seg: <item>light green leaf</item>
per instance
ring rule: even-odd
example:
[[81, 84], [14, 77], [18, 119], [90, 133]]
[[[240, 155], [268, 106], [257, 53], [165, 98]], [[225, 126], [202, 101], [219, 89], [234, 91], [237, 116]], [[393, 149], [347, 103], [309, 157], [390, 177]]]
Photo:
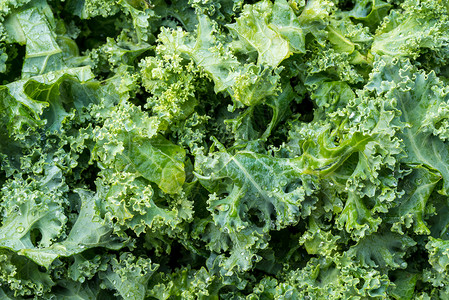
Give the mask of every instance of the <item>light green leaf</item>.
[[119, 260], [116, 259], [112, 259], [112, 267], [106, 271], [100, 273], [100, 277], [108, 288], [116, 290], [121, 297], [126, 300], [142, 300], [146, 298], [146, 291], [148, 283], [153, 273], [158, 269], [159, 265], [151, 263], [151, 259], [145, 259], [141, 257], [137, 258], [130, 253], [121, 253]]
[[180, 147], [175, 145], [160, 135], [158, 135], [149, 141], [144, 139], [132, 139], [132, 136], [129, 136], [127, 141], [125, 141], [123, 158], [129, 160], [131, 164], [142, 176], [150, 181], [154, 182], [165, 192], [171, 194], [179, 193], [185, 180], [184, 164], [185, 150]]
[[444, 85], [436, 76], [433, 72], [427, 74], [411, 66], [409, 61], [394, 60], [384, 57], [384, 60], [378, 61], [376, 69], [371, 78], [371, 82], [367, 86], [368, 89], [375, 91], [380, 96], [397, 101], [397, 108], [401, 111], [401, 115], [400, 119], [403, 123], [404, 129], [397, 134], [404, 142], [406, 155], [400, 160], [410, 165], [423, 165], [430, 169], [437, 170], [441, 175], [443, 179], [443, 185], [441, 192], [445, 194], [449, 193], [449, 149], [447, 143], [431, 133], [423, 130], [422, 125], [429, 111], [443, 103], [447, 102], [449, 98]]
[[246, 5], [241, 15], [236, 21], [237, 22], [226, 26], [230, 29], [246, 44], [250, 47], [254, 48], [259, 54], [258, 60], [258, 64], [264, 64], [272, 67], [276, 67], [286, 58], [290, 56], [289, 43], [280, 34], [269, 27], [269, 14], [273, 8], [271, 2], [267, 1], [262, 1], [252, 5]]
[[385, 22], [376, 33], [372, 46], [371, 52], [380, 55], [388, 55], [392, 57], [399, 57], [403, 56], [417, 58], [424, 48], [435, 50], [448, 44], [448, 39], [445, 33], [449, 27], [449, 22], [447, 14], [447, 8], [442, 2], [429, 0], [421, 2], [415, 1], [406, 1], [403, 6], [405, 8], [403, 12], [393, 11], [385, 20]]
[[299, 21], [293, 10], [289, 4], [286, 0], [276, 0], [273, 6], [272, 13], [269, 26], [279, 33], [289, 44], [291, 52], [296, 53], [305, 53], [305, 35], [302, 29]]
[[160, 122], [154, 117], [149, 117], [131, 103], [124, 105], [120, 105], [109, 112], [111, 117], [107, 119], [102, 128], [98, 128], [96, 137], [95, 156], [101, 164], [102, 168], [111, 168], [116, 171], [121, 172], [125, 171], [136, 173], [148, 180], [157, 184], [165, 193], [172, 194], [180, 193], [183, 184], [185, 180], [184, 161], [186, 153], [183, 148], [174, 144], [162, 136], [156, 133]]
[[426, 245], [426, 248], [429, 252], [429, 262], [432, 266], [437, 272], [447, 274], [449, 265], [449, 241], [438, 238], [429, 237], [429, 241]]
[[276, 95], [278, 91], [279, 74], [280, 70], [272, 70], [270, 63], [265, 67], [251, 63], [243, 64], [231, 53], [230, 45], [226, 43], [226, 36], [221, 33], [217, 28], [217, 24], [204, 15], [199, 15], [196, 37], [189, 33], [184, 32], [180, 29], [171, 31], [163, 30], [160, 36], [162, 44], [158, 49], [161, 55], [179, 55], [186, 56], [192, 60], [200, 69], [205, 71], [214, 83], [214, 88], [215, 92], [227, 91], [234, 101], [240, 106], [243, 104], [248, 106], [255, 105], [263, 101], [266, 97]]
[[344, 208], [337, 220], [338, 227], [342, 229], [344, 228], [348, 233], [352, 233], [356, 238], [360, 238], [375, 232], [378, 228], [382, 221], [380, 217], [374, 217], [372, 211], [366, 207], [363, 199], [353, 193], [349, 193], [348, 198], [346, 201]]
[[99, 199], [89, 191], [80, 189], [76, 191], [81, 201], [81, 206], [78, 217], [69, 232], [66, 239], [60, 242], [54, 243], [47, 247], [41, 248], [30, 247], [19, 249], [18, 254], [26, 256], [38, 264], [47, 268], [49, 268], [53, 261], [59, 257], [66, 257], [81, 253], [87, 249], [98, 247], [102, 247], [110, 249], [119, 249], [125, 246], [125, 242], [117, 237], [112, 235], [112, 227], [105, 220], [101, 219], [98, 205]]

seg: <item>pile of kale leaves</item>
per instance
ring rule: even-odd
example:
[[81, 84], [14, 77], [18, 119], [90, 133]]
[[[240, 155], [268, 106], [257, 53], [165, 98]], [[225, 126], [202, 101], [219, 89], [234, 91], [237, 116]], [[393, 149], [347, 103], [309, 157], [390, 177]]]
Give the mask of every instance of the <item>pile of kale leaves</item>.
[[0, 0], [0, 299], [350, 299], [449, 299], [449, 2], [445, 0], [261, 0]]

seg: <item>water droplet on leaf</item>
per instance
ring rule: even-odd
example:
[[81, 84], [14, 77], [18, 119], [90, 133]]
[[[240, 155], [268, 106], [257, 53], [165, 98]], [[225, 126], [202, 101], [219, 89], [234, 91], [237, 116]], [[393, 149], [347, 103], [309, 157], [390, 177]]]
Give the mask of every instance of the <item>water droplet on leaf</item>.
[[125, 122], [125, 130], [129, 132], [130, 131], [133, 129], [134, 129], [134, 125], [132, 121], [129, 120]]

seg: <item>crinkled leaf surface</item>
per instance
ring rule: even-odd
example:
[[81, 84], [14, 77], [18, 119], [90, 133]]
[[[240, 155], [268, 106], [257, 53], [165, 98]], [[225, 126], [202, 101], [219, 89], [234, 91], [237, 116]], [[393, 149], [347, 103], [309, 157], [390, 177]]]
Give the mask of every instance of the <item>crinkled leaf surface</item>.
[[152, 0], [0, 0], [0, 298], [10, 299], [292, 299], [446, 299], [449, 292], [449, 203], [447, 199], [449, 179], [449, 96], [448, 3], [438, 0], [381, 1], [291, 0]]

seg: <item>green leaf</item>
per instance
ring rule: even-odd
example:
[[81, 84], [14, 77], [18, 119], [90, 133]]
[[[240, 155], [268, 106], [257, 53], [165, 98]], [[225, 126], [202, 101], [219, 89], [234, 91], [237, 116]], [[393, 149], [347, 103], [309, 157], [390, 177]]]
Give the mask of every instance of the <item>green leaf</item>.
[[179, 57], [171, 57], [164, 56], [160, 57], [148, 57], [140, 63], [143, 83], [145, 89], [153, 95], [147, 101], [146, 107], [152, 109], [155, 114], [167, 123], [180, 121], [188, 117], [195, 109], [198, 104], [197, 95], [201, 83], [197, 83], [199, 75], [192, 62], [184, 67], [184, 61]]
[[388, 293], [390, 295], [397, 300], [404, 299], [409, 300], [414, 298], [416, 285], [420, 276], [416, 273], [411, 273], [399, 270], [392, 273], [396, 279], [393, 281], [394, 285]]
[[11, 15], [5, 22], [5, 28], [12, 42], [26, 44], [26, 55], [22, 70], [22, 78], [25, 78], [63, 69], [65, 65], [62, 58], [62, 51], [56, 42], [56, 38], [49, 25], [49, 22], [44, 14], [37, 8], [30, 8]]
[[180, 195], [176, 195], [176, 204], [167, 208], [157, 204], [163, 201], [167, 201], [159, 193], [155, 193], [148, 181], [141, 177], [139, 174], [121, 172], [114, 174], [104, 174], [105, 179], [99, 187], [106, 200], [104, 204], [105, 208], [109, 213], [105, 215], [118, 225], [113, 229], [118, 233], [123, 234], [124, 230], [130, 228], [139, 235], [143, 232], [155, 232], [160, 238], [164, 232], [171, 234], [180, 230], [180, 223], [192, 217], [192, 203], [185, 197]]
[[90, 191], [78, 189], [77, 192], [81, 202], [81, 206], [78, 217], [70, 230], [66, 238], [60, 242], [54, 243], [47, 247], [41, 248], [29, 247], [20, 249], [18, 254], [26, 256], [38, 264], [47, 268], [49, 268], [53, 261], [57, 258], [62, 257], [66, 257], [81, 253], [87, 249], [98, 247], [102, 247], [116, 250], [125, 246], [124, 241], [112, 235], [112, 227], [101, 218], [98, 206], [99, 199], [94, 196]]
[[449, 21], [447, 15], [447, 7], [439, 1], [426, 1], [422, 2], [408, 1], [404, 3], [404, 12], [392, 11], [381, 28], [377, 31], [373, 41], [371, 52], [380, 55], [388, 55], [392, 57], [399, 57], [403, 56], [417, 58], [424, 48], [435, 50], [447, 44], [448, 40], [445, 34], [449, 27]]
[[333, 11], [335, 3], [325, 0], [312, 0], [308, 1], [298, 18], [301, 25], [305, 34], [311, 33], [317, 40], [320, 45], [324, 45], [324, 41], [327, 37], [327, 33], [325, 29], [329, 21], [329, 14]]
[[314, 90], [311, 95], [311, 99], [315, 101], [316, 105], [321, 108], [327, 112], [333, 112], [340, 108], [344, 108], [355, 99], [355, 93], [351, 88], [346, 82], [336, 81], [328, 81], [324, 78], [314, 77], [309, 77], [306, 82], [307, 85], [311, 86]]
[[432, 170], [437, 170], [441, 175], [443, 179], [443, 186], [440, 192], [447, 194], [449, 190], [449, 171], [447, 167], [449, 162], [449, 150], [447, 143], [427, 131], [423, 130], [422, 125], [429, 111], [443, 103], [447, 102], [449, 98], [444, 85], [436, 76], [433, 72], [427, 74], [412, 67], [409, 61], [393, 60], [384, 57], [384, 60], [378, 61], [376, 69], [371, 78], [371, 82], [367, 86], [367, 88], [388, 99], [395, 99], [397, 102], [397, 108], [401, 111], [401, 115], [400, 119], [403, 123], [404, 129], [397, 135], [404, 141], [406, 156], [401, 159], [401, 162], [411, 165], [423, 165]]
[[[211, 193], [209, 200], [209, 210], [212, 214], [215, 222], [223, 233], [229, 234], [233, 247], [230, 258], [217, 264], [224, 266], [224, 271], [231, 270], [236, 265], [245, 270], [251, 266], [251, 261], [254, 254], [251, 249], [264, 247], [263, 235], [271, 229], [280, 229], [292, 224], [296, 224], [307, 210], [301, 211], [302, 203], [309, 188], [302, 185], [303, 170], [299, 168], [296, 160], [276, 158], [247, 151], [240, 151], [231, 156], [217, 141], [220, 152], [215, 152], [197, 161], [195, 168], [199, 174], [195, 175], [199, 178], [201, 184]], [[223, 260], [219, 256], [218, 261]]]
[[169, 194], [179, 193], [185, 180], [184, 164], [185, 150], [180, 147], [175, 145], [160, 135], [158, 135], [149, 141], [145, 139], [133, 139], [130, 135], [124, 146], [124, 151], [123, 158], [130, 161], [132, 166], [145, 178], [157, 184], [165, 192]]
[[[125, 170], [129, 172], [137, 173], [146, 179], [157, 184], [165, 193], [172, 194], [180, 193], [185, 179], [184, 163], [185, 157], [185, 150], [181, 147], [174, 144], [161, 135], [155, 134], [159, 124], [158, 120], [154, 118], [150, 118], [137, 108], [131, 104], [120, 106], [111, 112], [112, 119], [108, 119], [105, 123], [103, 127], [98, 129], [96, 138], [95, 155], [105, 169], [110, 167], [114, 170], [121, 172]], [[123, 126], [117, 121], [122, 120]]]
[[413, 230], [418, 234], [430, 234], [430, 231], [424, 219], [429, 209], [428, 204], [431, 195], [437, 183], [440, 181], [441, 177], [427, 169], [422, 167], [415, 167], [412, 172], [403, 179], [401, 188], [405, 191], [404, 196], [397, 198], [397, 206], [391, 209], [389, 215], [390, 221], [394, 221], [393, 228], [402, 234], [402, 227], [411, 227], [413, 224]]
[[28, 79], [19, 80], [0, 87], [0, 92], [1, 98], [0, 107], [4, 107], [8, 112], [7, 117], [4, 121], [10, 135], [14, 135], [22, 138], [27, 134], [26, 130], [34, 130], [46, 124], [46, 129], [53, 130], [59, 130], [63, 121], [68, 115], [62, 106], [63, 102], [75, 101], [75, 99], [61, 99], [62, 87], [67, 80], [75, 80], [81, 82], [85, 82], [92, 79], [93, 75], [89, 67], [82, 67], [68, 69], [64, 71], [50, 72], [44, 75], [38, 76]]
[[148, 283], [153, 273], [157, 270], [158, 266], [157, 264], [153, 264], [150, 259], [138, 258], [134, 257], [131, 253], [121, 253], [119, 260], [112, 258], [112, 267], [106, 271], [100, 273], [100, 277], [105, 285], [109, 288], [117, 291], [120, 296], [125, 300], [144, 299], [146, 298], [146, 291]]
[[356, 238], [360, 238], [370, 234], [376, 231], [381, 223], [382, 222], [381, 218], [373, 216], [374, 214], [365, 204], [363, 199], [353, 193], [349, 193], [348, 198], [346, 201], [344, 208], [337, 220], [338, 227], [345, 230], [349, 233], [353, 234]]
[[66, 222], [66, 217], [63, 212], [62, 201], [63, 203], [62, 194], [65, 187], [61, 171], [58, 167], [55, 166], [46, 170], [45, 177], [41, 178], [40, 182], [32, 182], [28, 184], [22, 181], [11, 181], [2, 189], [2, 196], [11, 198], [8, 203], [3, 203], [4, 212], [8, 214], [8, 218], [4, 218], [0, 231], [0, 248], [7, 249], [16, 252], [29, 248], [34, 248], [33, 242], [36, 243], [35, 238], [32, 234], [32, 229], [37, 229], [40, 233], [42, 237], [39, 242], [39, 246], [48, 247], [53, 241], [61, 236], [64, 225]]
[[207, 16], [199, 15], [196, 33], [196, 37], [189, 33], [185, 33], [179, 29], [171, 31], [163, 30], [159, 38], [163, 45], [160, 49], [162, 54], [169, 55], [179, 55], [186, 56], [190, 59], [213, 80], [215, 93], [227, 91], [231, 96], [235, 102], [249, 106], [258, 104], [269, 96], [276, 95], [278, 91], [279, 70], [273, 70], [269, 64], [265, 67], [251, 63], [245, 64], [240, 63], [237, 59], [231, 52], [230, 45], [226, 43], [226, 37], [217, 28], [216, 23], [210, 20]]
[[[278, 124], [282, 124], [283, 121], [290, 116], [291, 112], [290, 108], [290, 104], [297, 96], [294, 92], [289, 83], [284, 83], [281, 93], [277, 96], [272, 96], [267, 98], [265, 103], [247, 108], [245, 112], [239, 114], [239, 116], [235, 119], [228, 119], [224, 121], [227, 125], [229, 124], [235, 137], [236, 143], [245, 142], [258, 139], [265, 140], [272, 134]], [[272, 110], [272, 118], [267, 120], [267, 110]], [[266, 127], [262, 127], [258, 124], [267, 124]]]
[[59, 299], [74, 300], [84, 300], [97, 299], [101, 290], [98, 284], [89, 281], [81, 283], [80, 282], [76, 282], [69, 280], [61, 280], [57, 282], [57, 288], [55, 288], [54, 296], [61, 298]]
[[[14, 99], [6, 86], [0, 86], [0, 109], [6, 113], [0, 119], [2, 124], [6, 129], [8, 135], [11, 136], [13, 135], [19, 137], [26, 135], [27, 129], [33, 129], [43, 125], [45, 122], [39, 119], [38, 114], [27, 106], [27, 105]], [[38, 103], [39, 106], [43, 106], [46, 104]]]
[[115, 0], [111, 2], [106, 2], [103, 0], [89, 0], [85, 1], [75, 0], [67, 0], [67, 9], [72, 13], [83, 19], [87, 19], [98, 16], [106, 17], [115, 15], [119, 11], [120, 7], [118, 4], [119, 0]]
[[43, 297], [44, 294], [49, 292], [52, 287], [56, 285], [51, 275], [41, 270], [37, 264], [26, 258], [9, 251], [2, 250], [0, 252], [0, 282], [2, 285], [3, 290], [0, 290], [0, 296], [3, 297], [2, 293], [6, 290], [7, 295], [11, 297], [11, 299], [21, 299], [20, 296], [24, 296]]
[[0, 49], [0, 73], [4, 73], [5, 72], [7, 68], [6, 63], [8, 56], [3, 46], [1, 46]]
[[148, 295], [160, 299], [180, 298], [187, 299], [199, 299], [204, 300], [208, 299], [215, 300], [219, 299], [219, 289], [227, 285], [217, 276], [215, 276], [209, 272], [204, 267], [197, 270], [188, 267], [178, 271], [151, 280], [153, 280], [151, 289], [148, 291]]
[[305, 35], [302, 29], [299, 21], [293, 10], [289, 4], [286, 0], [276, 0], [273, 6], [272, 13], [269, 26], [276, 31], [280, 33], [281, 37], [286, 40], [289, 44], [291, 52], [296, 53], [305, 53]]
[[[265, 230], [272, 228], [282, 228], [290, 224], [294, 224], [299, 220], [301, 203], [304, 199], [307, 187], [302, 186], [301, 178], [304, 174], [295, 159], [281, 159], [246, 151], [240, 151], [232, 155], [218, 145], [221, 151], [212, 153], [207, 157], [203, 158], [194, 168], [199, 172], [197, 176], [204, 187], [211, 193], [215, 193], [213, 197], [209, 199], [210, 211], [214, 213], [214, 220], [223, 228], [228, 228], [228, 230], [237, 231], [247, 227], [259, 227]], [[259, 220], [257, 225], [245, 216], [248, 211], [253, 211]], [[270, 219], [274, 216], [274, 220]]]
[[[246, 5], [241, 15], [236, 21], [237, 22], [227, 26], [231, 31], [235, 33], [243, 43], [249, 47], [254, 48], [258, 53], [258, 64], [265, 64], [272, 67], [276, 67], [292, 53], [289, 50], [289, 43], [283, 38], [281, 34], [275, 31], [269, 27], [269, 15], [272, 9], [272, 3], [268, 1], [261, 1], [253, 5]], [[279, 26], [280, 25], [281, 20], [277, 20]]]
[[357, 1], [354, 6], [353, 9], [348, 12], [343, 12], [348, 16], [362, 22], [366, 26], [367, 26], [372, 30], [376, 29], [388, 13], [392, 6], [390, 3], [380, 0], [364, 0], [360, 1]]
[[435, 270], [439, 273], [443, 273], [447, 274], [449, 263], [449, 251], [448, 253], [449, 245], [449, 241], [438, 238], [429, 237], [429, 241], [426, 245], [426, 248], [429, 252], [429, 262]]
[[414, 240], [407, 236], [394, 233], [386, 233], [382, 234], [374, 233], [360, 240], [356, 245], [351, 247], [346, 253], [349, 257], [354, 256], [358, 259], [363, 266], [379, 268], [380, 270], [393, 269], [399, 268], [404, 269], [407, 267], [407, 263], [403, 260], [407, 250], [417, 244]]

